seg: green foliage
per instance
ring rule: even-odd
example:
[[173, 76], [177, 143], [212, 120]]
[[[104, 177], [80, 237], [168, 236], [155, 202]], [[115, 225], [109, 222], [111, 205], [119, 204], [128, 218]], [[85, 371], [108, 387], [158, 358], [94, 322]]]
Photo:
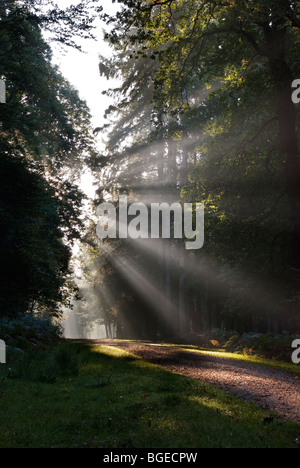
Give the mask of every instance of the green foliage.
[[50, 341], [45, 341], [42, 347], [32, 347], [22, 351], [16, 349], [9, 346], [7, 349], [7, 367], [4, 369], [6, 377], [13, 380], [19, 380], [45, 384], [53, 384], [62, 378], [78, 376], [81, 366], [87, 365], [86, 354], [83, 349], [79, 350], [75, 346], [71, 347], [65, 344], [58, 344], [57, 341], [50, 345]]
[[233, 335], [227, 342], [224, 346], [225, 349], [227, 350], [231, 350], [238, 347], [238, 344], [240, 340], [240, 336], [238, 335]]
[[37, 160], [42, 163], [47, 171], [56, 174], [64, 168], [80, 169], [84, 160], [92, 150], [92, 137], [89, 125], [89, 112], [85, 103], [80, 99], [77, 91], [62, 77], [57, 68], [51, 64], [51, 49], [43, 38], [40, 23], [37, 16], [33, 16], [24, 8], [12, 5], [4, 11], [0, 10], [1, 23], [0, 40], [5, 46], [2, 56], [0, 71], [0, 76], [5, 78], [7, 91], [7, 104], [0, 107], [0, 120], [2, 127], [0, 142], [0, 149], [20, 154], [27, 158]]
[[267, 334], [247, 339], [249, 340], [243, 342], [240, 346], [246, 354], [262, 356], [267, 358], [276, 360], [280, 360], [284, 362], [290, 362], [291, 358], [291, 344], [295, 338], [288, 335], [276, 336], [271, 334]]
[[61, 329], [60, 325], [54, 323], [52, 318], [47, 317], [35, 316], [31, 314], [22, 314], [13, 319], [0, 318], [0, 338], [5, 341], [7, 346], [12, 349], [23, 350], [32, 349], [41, 347], [56, 343], [61, 339]]
[[57, 42], [63, 47], [67, 46], [76, 48], [81, 50], [81, 46], [75, 41], [78, 39], [93, 38], [94, 21], [102, 11], [103, 7], [97, 5], [98, 0], [82, 0], [76, 4], [73, 4], [66, 8], [62, 9], [52, 0], [42, 0], [38, 2], [35, 0], [23, 0], [18, 2], [8, 1], [1, 5], [1, 12], [4, 16], [6, 20], [4, 26], [18, 15], [25, 15], [28, 23], [43, 29], [50, 33], [50, 38], [51, 42]]
[[0, 303], [1, 311], [4, 316], [12, 316], [30, 309], [51, 310], [54, 314], [59, 304], [66, 300], [64, 286], [69, 275], [69, 262], [71, 255], [69, 247], [63, 243], [64, 229], [68, 236], [68, 226], [73, 231], [73, 217], [65, 218], [73, 208], [68, 200], [60, 200], [55, 197], [55, 191], [36, 170], [33, 164], [29, 164], [20, 158], [2, 155], [0, 161], [0, 175], [1, 187], [0, 191], [1, 211], [0, 228], [1, 232], [0, 247], [1, 261], [0, 278]]
[[[189, 310], [189, 320], [195, 333], [215, 327], [235, 330], [239, 332], [277, 330], [299, 331], [299, 307], [300, 285], [298, 272], [300, 268], [299, 203], [299, 108], [293, 108], [291, 101], [291, 82], [300, 75], [300, 64], [298, 51], [300, 20], [296, 2], [285, 0], [268, 2], [257, 0], [252, 2], [178, 1], [168, 0], [164, 2], [124, 0], [120, 12], [114, 17], [103, 17], [112, 28], [106, 35], [115, 52], [113, 59], [101, 61], [100, 70], [103, 76], [121, 78], [123, 84], [115, 91], [116, 103], [105, 115], [114, 117], [107, 145], [107, 158], [100, 161], [110, 169], [106, 189], [114, 195], [122, 190], [139, 200], [150, 203], [153, 197], [166, 197], [168, 183], [175, 190], [181, 188], [184, 202], [205, 202], [206, 243], [201, 253], [185, 260], [189, 267], [184, 271], [186, 305]], [[164, 294], [168, 287], [172, 301], [177, 304], [179, 266], [175, 260], [167, 285], [162, 282], [157, 289]], [[158, 274], [153, 260], [144, 275], [155, 287]], [[140, 276], [141, 266], [146, 263], [147, 256], [144, 252], [134, 258]], [[130, 250], [118, 251], [127, 258]], [[145, 122], [152, 122], [148, 130]]]
[[[253, 356], [282, 362], [291, 363], [291, 343], [296, 339], [295, 335], [291, 335], [287, 333], [280, 335], [269, 332], [265, 334], [246, 333], [242, 335], [236, 334], [232, 335], [230, 339], [226, 342], [225, 335], [221, 341], [220, 348], [224, 348], [228, 352], [232, 352], [249, 356]], [[212, 335], [216, 336], [216, 332]]]
[[0, 312], [2, 316], [14, 316], [27, 311], [43, 314], [59, 315], [62, 305], [67, 306], [76, 289], [72, 283], [70, 270], [71, 246], [82, 234], [83, 224], [81, 220], [83, 195], [75, 181], [80, 174], [87, 160], [94, 155], [93, 138], [90, 123], [90, 116], [86, 103], [81, 100], [77, 92], [61, 75], [51, 62], [52, 56], [50, 47], [44, 38], [42, 28], [51, 29], [55, 39], [66, 45], [75, 45], [74, 38], [90, 36], [94, 15], [88, 7], [92, 3], [88, 0], [62, 11], [51, 2], [34, 2], [29, 0], [22, 2], [10, 2], [4, 7], [0, 5], [1, 28], [0, 33], [0, 52], [1, 56], [0, 77], [6, 79], [7, 103], [0, 106], [0, 248], [1, 263], [0, 272]]

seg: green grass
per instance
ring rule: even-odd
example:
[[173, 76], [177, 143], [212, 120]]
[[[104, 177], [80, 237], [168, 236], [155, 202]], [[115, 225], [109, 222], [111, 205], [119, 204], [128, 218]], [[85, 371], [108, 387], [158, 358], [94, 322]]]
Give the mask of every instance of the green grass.
[[271, 414], [202, 382], [169, 372], [115, 348], [71, 344], [61, 345], [47, 354], [37, 353], [24, 357], [11, 357], [9, 364], [0, 366], [0, 448], [46, 448], [50, 447], [69, 448], [229, 448], [297, 448], [300, 437], [300, 425], [275, 418], [272, 424], [264, 424], [263, 420]]

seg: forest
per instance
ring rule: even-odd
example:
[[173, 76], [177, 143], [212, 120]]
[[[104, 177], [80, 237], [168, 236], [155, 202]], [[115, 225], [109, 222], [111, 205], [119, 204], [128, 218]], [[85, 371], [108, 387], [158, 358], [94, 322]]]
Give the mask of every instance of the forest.
[[[75, 307], [84, 331], [92, 323], [104, 324], [108, 338], [166, 340], [190, 340], [210, 330], [298, 335], [300, 323], [300, 197], [298, 80], [300, 76], [298, 46], [300, 39], [300, 14], [298, 2], [287, 0], [228, 1], [170, 0], [122, 0], [117, 14], [111, 17], [100, 4], [89, 0], [61, 9], [50, 1], [21, 0], [0, 2], [1, 29], [0, 76], [6, 87], [6, 101], [0, 105], [1, 193], [0, 241], [1, 263], [0, 299], [2, 327], [11, 320], [46, 320], [59, 325], [64, 308]], [[171, 209], [169, 236], [165, 236], [161, 218], [155, 240], [143, 234], [137, 218], [135, 239], [113, 238], [100, 239], [97, 235], [97, 207], [109, 202], [119, 214], [123, 209], [119, 200], [125, 199], [138, 210], [139, 206], [188, 205], [196, 224], [196, 203], [204, 205], [204, 247], [187, 251], [185, 235], [178, 239], [178, 220]], [[106, 24], [105, 39], [111, 50], [110, 58], [99, 55], [99, 76], [107, 78], [107, 94], [113, 103], [105, 111], [105, 125], [93, 129], [88, 106], [52, 62], [52, 43], [65, 48], [81, 48], [76, 39], [92, 38], [95, 18]], [[86, 212], [86, 196], [79, 184], [80, 176], [85, 169], [92, 171], [97, 195], [90, 203], [91, 215]], [[80, 244], [80, 282], [74, 269], [74, 246]], [[99, 134], [105, 143], [101, 151], [94, 142]], [[111, 80], [118, 80], [118, 87], [108, 87]], [[123, 228], [120, 221], [116, 227], [119, 235]]]
[[[299, 448], [300, 390], [300, 1], [289, 0], [57, 0], [0, 0], [0, 448], [97, 448], [96, 463], [132, 460], [132, 465], [149, 460], [149, 453], [138, 449], [154, 449], [150, 461], [178, 460], [169, 449], [182, 448], [184, 458], [196, 461], [199, 448]], [[82, 56], [94, 57], [96, 79], [89, 73]], [[77, 324], [77, 334], [67, 334], [70, 322]], [[83, 88], [77, 85], [79, 76], [86, 76]], [[93, 88], [99, 95], [86, 98]]]
[[298, 53], [299, 33], [299, 3], [289, 1], [124, 1], [117, 17], [103, 16], [110, 28], [105, 37], [113, 51], [112, 58], [101, 57], [99, 72], [109, 80], [118, 78], [121, 85], [104, 93], [114, 97], [114, 103], [106, 111], [107, 124], [95, 131], [107, 133], [105, 151], [92, 162], [92, 168], [100, 173], [97, 205], [110, 199], [119, 210], [119, 196], [126, 196], [132, 202], [150, 205], [154, 203], [205, 203], [205, 246], [200, 250], [187, 252], [184, 247], [185, 240], [171, 239], [144, 240], [142, 233], [138, 240], [95, 240], [93, 225], [86, 237], [92, 251], [93, 265], [87, 266], [90, 285], [96, 292], [97, 309], [101, 308], [109, 336], [114, 329], [118, 338], [154, 339], [191, 338], [212, 329], [231, 330], [236, 333], [299, 333], [300, 240], [299, 185], [299, 108], [295, 102], [295, 81], [300, 74]]

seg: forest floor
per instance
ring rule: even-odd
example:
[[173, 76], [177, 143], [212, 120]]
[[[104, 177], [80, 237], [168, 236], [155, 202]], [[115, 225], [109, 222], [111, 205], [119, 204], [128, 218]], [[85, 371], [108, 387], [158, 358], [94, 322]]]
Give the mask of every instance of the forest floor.
[[[202, 353], [211, 351], [189, 352], [180, 348], [138, 343], [106, 342], [79, 342], [71, 340], [40, 349], [35, 348], [22, 352], [9, 352], [7, 364], [0, 366], [0, 448], [95, 448], [99, 449], [174, 448], [300, 448], [300, 426], [296, 410], [297, 402], [291, 397], [299, 391], [296, 373], [285, 375], [283, 370], [269, 369], [232, 360], [215, 358]], [[251, 390], [257, 383], [257, 390], [253, 392], [254, 397], [263, 388], [266, 393], [279, 396], [273, 407], [281, 407], [277, 412], [285, 418], [250, 401]], [[241, 384], [248, 372], [251, 377], [246, 385]], [[258, 388], [258, 379], [265, 380], [265, 385]], [[261, 394], [260, 399], [265, 405], [270, 404]], [[228, 371], [228, 379], [219, 376]], [[234, 395], [237, 389], [244, 398]], [[217, 387], [223, 385], [226, 391]]]
[[156, 344], [124, 341], [117, 341], [103, 340], [99, 341], [92, 341], [93, 344], [101, 344], [119, 348], [137, 356], [153, 364], [159, 365], [172, 371], [216, 386], [221, 389], [234, 394], [247, 401], [252, 402], [288, 420], [300, 423], [300, 379], [299, 374], [291, 373], [284, 370], [236, 359], [230, 359], [215, 356], [214, 353], [200, 352]]

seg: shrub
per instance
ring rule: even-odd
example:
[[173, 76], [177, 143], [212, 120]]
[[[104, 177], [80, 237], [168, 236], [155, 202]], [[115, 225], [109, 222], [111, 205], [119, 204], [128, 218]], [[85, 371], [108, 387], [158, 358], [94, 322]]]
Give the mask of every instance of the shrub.
[[39, 345], [43, 346], [55, 343], [62, 337], [61, 326], [54, 324], [51, 318], [37, 317], [31, 314], [19, 315], [16, 319], [12, 319], [0, 318], [0, 339], [3, 339], [9, 347], [25, 350], [32, 347], [33, 345], [37, 346]]
[[236, 349], [241, 339], [241, 336], [237, 334], [235, 334], [230, 338], [224, 346], [225, 349], [227, 350], [231, 350], [235, 348]]
[[254, 354], [273, 359], [281, 360], [289, 362], [291, 361], [291, 345], [294, 339], [292, 336], [286, 335], [277, 336], [270, 334], [265, 334], [257, 337], [251, 338], [243, 344], [243, 349], [246, 354]]
[[46, 384], [52, 384], [56, 382], [59, 377], [72, 376], [78, 375], [81, 362], [81, 354], [74, 348], [67, 345], [58, 344], [53, 348], [52, 346], [42, 350], [30, 349], [23, 352], [9, 354], [8, 365], [3, 369], [5, 378], [15, 379], [41, 383]]

